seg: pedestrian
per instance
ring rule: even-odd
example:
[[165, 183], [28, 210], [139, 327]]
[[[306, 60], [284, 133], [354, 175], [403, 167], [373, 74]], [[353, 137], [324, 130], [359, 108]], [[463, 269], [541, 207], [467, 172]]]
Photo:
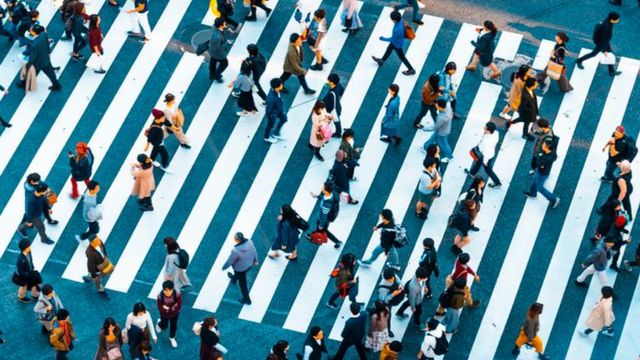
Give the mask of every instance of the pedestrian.
[[279, 256], [279, 251], [283, 251], [291, 254], [284, 257], [288, 260], [293, 261], [298, 260], [297, 247], [299, 242], [300, 230], [304, 231], [309, 227], [308, 223], [302, 219], [290, 205], [286, 204], [280, 207], [280, 212], [277, 218], [277, 233], [271, 248], [271, 251], [268, 255], [272, 260]]
[[439, 146], [435, 143], [431, 143], [427, 148], [425, 157], [423, 161], [423, 165], [425, 160], [429, 158], [435, 161], [436, 171], [437, 169], [438, 173], [442, 172], [442, 168], [440, 158], [440, 150]]
[[[456, 279], [460, 278], [464, 279], [466, 284], [469, 275], [473, 276], [474, 280], [478, 282], [480, 281], [480, 277], [476, 273], [468, 264], [470, 257], [468, 253], [461, 253], [455, 261], [453, 272], [445, 279], [445, 287], [448, 288], [455, 284]], [[468, 285], [464, 287], [465, 295], [465, 303], [468, 309], [472, 309], [476, 308], [480, 305], [481, 301], [473, 298], [470, 288]], [[439, 306], [435, 315], [440, 316], [444, 315], [443, 307]]]
[[448, 348], [448, 342], [445, 335], [445, 327], [437, 319], [432, 318], [427, 322], [426, 332], [424, 338], [417, 356], [418, 360], [434, 360], [439, 355], [445, 354]]
[[94, 360], [124, 360], [124, 356], [122, 350], [123, 344], [122, 331], [113, 318], [107, 317], [104, 322], [101, 330], [99, 334], [99, 345]]
[[281, 93], [284, 88], [282, 82], [279, 78], [275, 78], [270, 81], [270, 90], [266, 100], [266, 106], [265, 115], [267, 119], [264, 135], [264, 140], [272, 144], [284, 139], [280, 133], [282, 127], [287, 121], [287, 116], [284, 110], [284, 103], [281, 96]]
[[369, 258], [358, 262], [358, 264], [364, 267], [369, 267], [383, 252], [387, 258], [385, 262], [391, 264], [395, 265], [400, 263], [399, 260], [396, 248], [395, 249], [397, 232], [395, 221], [391, 209], [383, 209], [379, 215], [380, 222], [372, 228], [373, 233], [380, 230], [380, 243], [373, 250]]
[[328, 63], [328, 60], [322, 56], [322, 50], [327, 31], [326, 14], [326, 10], [322, 9], [319, 9], [314, 12], [313, 16], [314, 20], [312, 29], [310, 30], [310, 34], [307, 40], [307, 44], [314, 53], [316, 62], [310, 66], [310, 70], [319, 71], [323, 70], [323, 65]]
[[408, 69], [402, 72], [402, 73], [407, 76], [416, 74], [416, 72], [406, 57], [403, 48], [406, 35], [405, 23], [403, 22], [401, 13], [395, 10], [390, 13], [390, 17], [393, 23], [392, 34], [390, 37], [380, 36], [381, 41], [389, 42], [389, 44], [382, 57], [383, 58], [379, 58], [372, 56], [373, 60], [380, 66], [383, 66], [385, 61], [387, 60], [393, 51], [395, 51], [402, 62]]
[[482, 137], [478, 145], [471, 150], [472, 157], [474, 161], [470, 169], [464, 169], [465, 173], [471, 176], [475, 176], [481, 167], [483, 167], [487, 175], [491, 178], [492, 182], [487, 185], [493, 189], [502, 185], [500, 180], [494, 172], [493, 173], [491, 160], [494, 158], [497, 144], [499, 140], [499, 136], [497, 132], [495, 123], [491, 122], [487, 122], [484, 128]]
[[623, 264], [627, 272], [631, 272], [632, 271], [632, 267], [636, 266], [640, 266], [640, 244], [636, 247], [635, 256], [635, 260], [630, 261], [628, 260], [623, 261]]
[[34, 309], [37, 318], [41, 324], [41, 332], [48, 335], [53, 329], [53, 324], [59, 311], [64, 308], [64, 306], [53, 288], [50, 284], [45, 284], [43, 287]]
[[427, 270], [427, 280], [424, 282], [427, 289], [426, 299], [432, 299], [432, 291], [430, 283], [431, 276], [432, 274], [438, 277], [440, 273], [439, 269], [437, 265], [437, 250], [435, 247], [435, 241], [431, 238], [425, 238], [422, 243], [423, 245], [423, 251], [420, 257], [419, 262], [419, 266]]
[[[324, 183], [320, 194], [315, 194], [311, 191], [311, 196], [315, 199], [321, 198], [318, 204], [318, 216], [316, 224], [317, 224], [316, 228], [312, 233], [320, 232], [326, 234], [326, 237], [334, 243], [334, 248], [338, 249], [343, 243], [334, 236], [329, 230], [328, 228], [331, 223], [336, 220], [339, 212], [339, 204], [340, 200], [338, 195], [334, 194], [334, 187], [332, 182], [328, 181]], [[308, 238], [306, 239], [311, 239], [311, 234], [308, 233], [304, 235]]]
[[69, 165], [71, 169], [71, 175], [70, 179], [72, 188], [71, 198], [76, 199], [80, 196], [79, 193], [77, 183], [81, 181], [88, 185], [92, 175], [92, 166], [94, 162], [94, 156], [91, 150], [87, 144], [83, 142], [78, 142], [76, 145], [76, 152], [75, 156], [70, 150], [68, 155], [69, 159]]
[[442, 180], [436, 166], [437, 165], [436, 160], [430, 157], [424, 158], [423, 165], [424, 168], [421, 174], [418, 186], [418, 198], [416, 205], [415, 216], [422, 220], [426, 220], [431, 206], [433, 202], [439, 195]]
[[520, 329], [519, 334], [515, 342], [515, 346], [512, 350], [512, 356], [517, 357], [520, 353], [520, 348], [525, 344], [527, 344], [535, 349], [538, 354], [538, 358], [542, 360], [547, 360], [550, 358], [543, 354], [543, 348], [542, 339], [538, 336], [539, 328], [539, 317], [543, 310], [543, 304], [539, 303], [534, 303], [529, 308], [525, 320]]
[[403, 347], [401, 341], [393, 341], [385, 344], [382, 349], [380, 355], [380, 360], [398, 360], [399, 353], [402, 351]]
[[440, 296], [439, 301], [440, 306], [446, 310], [445, 317], [442, 322], [446, 329], [446, 334], [454, 334], [457, 330], [459, 323], [459, 317], [465, 302], [465, 288], [467, 285], [466, 279], [462, 278], [456, 278], [452, 285], [447, 288], [444, 293]]
[[533, 132], [535, 134], [536, 138], [534, 145], [534, 150], [531, 162], [531, 166], [529, 174], [534, 176], [537, 165], [537, 154], [543, 151], [542, 147], [544, 142], [548, 139], [552, 141], [552, 144], [557, 145], [559, 138], [555, 134], [552, 129], [549, 123], [549, 120], [544, 118], [539, 118], [536, 122], [538, 129], [537, 131]]
[[351, 128], [346, 128], [342, 134], [341, 143], [339, 149], [345, 152], [345, 162], [347, 167], [349, 179], [351, 181], [357, 180], [354, 176], [356, 166], [359, 166], [358, 162], [362, 149], [362, 147], [355, 146], [355, 142], [354, 138], [355, 134], [354, 130]]
[[555, 44], [550, 56], [548, 64], [543, 71], [539, 72], [536, 76], [536, 80], [540, 83], [542, 91], [544, 94], [546, 85], [544, 83], [548, 76], [549, 66], [552, 62], [561, 67], [559, 72], [553, 79], [557, 81], [561, 92], [564, 93], [574, 90], [566, 76], [566, 68], [564, 60], [567, 52], [566, 44], [569, 42], [569, 38], [565, 32], [558, 32], [555, 36]]
[[313, 95], [316, 91], [309, 88], [307, 84], [305, 76], [307, 71], [302, 66], [303, 58], [302, 43], [302, 39], [300, 35], [296, 33], [290, 34], [290, 42], [283, 66], [283, 73], [280, 77], [283, 87], [280, 91], [287, 95], [290, 92], [284, 87], [284, 83], [293, 75], [296, 75], [305, 94], [309, 95]]
[[[39, 272], [34, 267], [31, 252], [31, 242], [27, 239], [23, 239], [18, 243], [20, 252], [17, 260], [15, 273], [13, 274], [12, 281], [15, 284], [19, 286], [17, 297], [17, 300], [24, 303], [29, 303], [33, 300], [37, 300], [40, 295], [40, 287], [42, 283], [42, 278]], [[31, 299], [25, 296], [27, 291], [31, 292]]]
[[307, 41], [309, 34], [309, 28], [308, 26], [311, 21], [311, 17], [316, 5], [317, 4], [310, 0], [297, 0], [295, 4], [294, 19], [299, 23], [300, 29], [300, 33], [303, 41]]
[[400, 120], [400, 97], [398, 96], [399, 90], [399, 86], [396, 84], [391, 84], [388, 89], [389, 99], [385, 107], [385, 113], [381, 123], [380, 141], [390, 143], [392, 139], [395, 141], [395, 145], [398, 146], [402, 139], [398, 136], [397, 131]]
[[601, 207], [597, 209], [600, 219], [596, 228], [594, 236], [590, 239], [594, 247], [602, 237], [608, 234], [610, 230], [618, 219], [620, 217], [624, 218], [626, 223], [628, 215], [622, 208], [622, 203], [616, 199], [605, 202]]
[[356, 258], [354, 254], [349, 253], [342, 255], [339, 265], [331, 272], [331, 277], [335, 278], [335, 292], [330, 297], [326, 304], [328, 308], [337, 309], [339, 306], [334, 302], [339, 298], [344, 298], [348, 297], [352, 303], [356, 302], [356, 298], [358, 290], [358, 279], [354, 277], [355, 272]]
[[83, 60], [85, 57], [79, 53], [87, 44], [87, 40], [85, 38], [86, 34], [88, 34], [89, 30], [84, 24], [85, 20], [88, 20], [88, 16], [86, 13], [86, 8], [84, 3], [78, 1], [74, 4], [73, 9], [74, 13], [71, 19], [71, 33], [73, 37], [73, 47], [71, 55], [72, 60]]
[[560, 202], [560, 198], [555, 195], [544, 187], [544, 185], [548, 178], [553, 164], [557, 160], [557, 155], [554, 148], [553, 140], [547, 138], [542, 143], [542, 151], [536, 154], [536, 167], [533, 182], [529, 190], [530, 191], [524, 191], [524, 195], [531, 198], [536, 198], [538, 191], [548, 200], [552, 208], [556, 208]]
[[462, 194], [459, 198], [460, 206], [467, 200], [472, 200], [475, 204], [475, 208], [470, 212], [471, 218], [471, 226], [468, 230], [476, 232], [480, 230], [476, 225], [475, 227], [475, 221], [480, 211], [484, 193], [485, 179], [481, 176], [477, 176], [473, 178], [472, 182], [466, 192]]
[[304, 343], [302, 353], [296, 353], [296, 358], [299, 360], [321, 360], [324, 355], [328, 353], [326, 346], [324, 337], [324, 333], [319, 326], [312, 326], [309, 331]]
[[613, 225], [605, 237], [614, 239], [614, 244], [610, 251], [613, 253], [612, 260], [609, 266], [610, 269], [616, 272], [620, 271], [618, 264], [618, 261], [621, 253], [622, 247], [628, 245], [632, 240], [630, 235], [625, 239], [622, 234], [629, 234], [629, 231], [624, 228], [627, 223], [627, 219], [623, 216], [618, 216]]
[[337, 138], [341, 138], [342, 134], [342, 129], [340, 120], [341, 112], [342, 114], [341, 98], [344, 93], [344, 87], [340, 83], [340, 79], [339, 75], [335, 73], [331, 73], [327, 79], [327, 85], [329, 89], [322, 100], [328, 113], [334, 116], [333, 124], [335, 125], [335, 131], [332, 137]]
[[241, 64], [240, 71], [235, 81], [234, 81], [228, 85], [239, 92], [237, 104], [240, 109], [241, 110], [235, 114], [242, 117], [256, 114], [257, 110], [256, 106], [254, 102], [252, 89], [254, 85], [254, 83], [251, 77], [251, 67], [249, 63], [243, 61]]
[[[51, 63], [49, 43], [49, 38], [43, 26], [39, 25], [33, 25], [30, 30], [30, 34], [33, 38], [30, 45], [27, 63], [32, 64], [35, 68], [36, 73], [43, 72], [48, 77], [52, 84], [48, 89], [51, 91], [60, 91], [62, 87], [56, 76], [54, 68]], [[24, 78], [16, 84], [20, 88], [24, 88], [26, 84]]]
[[355, 34], [363, 25], [361, 20], [359, 16], [358, 5], [357, 0], [342, 0], [342, 9], [341, 18], [342, 32], [348, 32], [351, 34]]
[[175, 238], [169, 236], [164, 238], [163, 243], [166, 249], [167, 253], [164, 266], [164, 280], [173, 282], [175, 289], [182, 291], [186, 288], [192, 286], [191, 282], [186, 274], [186, 270], [189, 260], [187, 251], [181, 249]]
[[432, 74], [427, 80], [423, 86], [421, 92], [421, 109], [414, 120], [414, 127], [420, 129], [424, 127], [421, 123], [428, 111], [434, 123], [436, 122], [437, 116], [436, 100], [442, 96], [442, 91], [444, 91], [444, 87], [440, 83], [440, 76], [437, 74]]
[[83, 276], [84, 282], [94, 282], [99, 295], [108, 300], [109, 296], [102, 284], [102, 278], [107, 276], [114, 270], [114, 266], [109, 259], [103, 241], [95, 234], [90, 240], [90, 244], [86, 250], [88, 275]]
[[528, 77], [525, 81], [518, 110], [519, 116], [517, 119], [508, 121], [506, 124], [507, 131], [511, 125], [521, 122], [523, 123], [522, 138], [528, 141], [533, 141], [536, 139], [529, 132], [529, 126], [537, 120], [539, 112], [538, 111], [538, 103], [537, 96], [534, 91], [537, 87], [538, 83], [536, 79], [532, 77]]
[[611, 191], [607, 201], [611, 201], [616, 199], [620, 201], [628, 215], [628, 220], [633, 221], [633, 211], [631, 206], [630, 197], [633, 191], [633, 184], [631, 183], [632, 173], [630, 162], [627, 160], [622, 160], [616, 164], [619, 169], [619, 173], [615, 180], [611, 185]]
[[215, 19], [213, 28], [211, 34], [208, 51], [210, 56], [209, 67], [209, 79], [220, 83], [224, 82], [222, 74], [229, 64], [227, 57], [231, 41], [227, 39], [224, 32], [227, 27], [227, 23], [223, 17]]
[[413, 11], [413, 15], [412, 22], [415, 24], [419, 25], [423, 25], [425, 23], [421, 21], [421, 17], [420, 8], [418, 4], [418, 0], [407, 0], [406, 4], [396, 5], [392, 8], [396, 11], [399, 11], [404, 8], [411, 7]]
[[54, 241], [47, 236], [45, 227], [42, 218], [44, 213], [44, 209], [48, 207], [47, 199], [45, 195], [48, 190], [48, 186], [44, 182], [39, 182], [34, 191], [27, 196], [26, 203], [25, 212], [22, 224], [18, 227], [18, 232], [23, 239], [28, 239], [27, 229], [35, 226], [42, 243], [49, 245], [54, 244]]
[[64, 34], [59, 39], [65, 41], [71, 41], [72, 37], [70, 29], [68, 29], [66, 25], [69, 20], [73, 15], [74, 11], [74, 6], [77, 0], [63, 0], [61, 5], [59, 9], [62, 21], [65, 29]]
[[227, 351], [225, 347], [220, 344], [220, 332], [218, 328], [218, 322], [217, 318], [213, 316], [208, 316], [200, 323], [196, 323], [196, 329], [196, 333], [200, 338], [200, 360], [209, 360], [216, 359], [215, 354], [219, 352], [227, 353]]
[[[145, 132], [147, 142], [144, 151], [147, 151], [150, 146], [152, 147], [150, 157], [153, 162], [153, 165], [160, 168], [164, 171], [166, 171], [169, 164], [169, 153], [164, 145], [165, 131], [162, 126], [171, 125], [166, 119], [163, 111], [155, 108], [152, 111], [153, 121], [149, 128]], [[161, 158], [161, 162], [157, 162], [156, 159], [159, 154]]]
[[247, 283], [247, 272], [253, 267], [258, 265], [258, 262], [256, 249], [253, 243], [250, 239], [245, 238], [241, 232], [236, 232], [234, 236], [235, 245], [230, 254], [227, 260], [223, 266], [222, 271], [232, 266], [233, 272], [228, 272], [227, 274], [230, 279], [232, 284], [238, 282], [242, 296], [242, 298], [238, 301], [242, 304], [251, 305]]
[[102, 219], [102, 205], [97, 203], [97, 195], [100, 190], [99, 182], [93, 180], [88, 183], [87, 190], [83, 195], [83, 204], [82, 211], [83, 219], [87, 224], [88, 228], [83, 234], [75, 235], [75, 239], [80, 242], [87, 239], [92, 238], [98, 234], [100, 229], [98, 220]]
[[141, 345], [151, 339], [152, 339], [155, 344], [157, 341], [157, 337], [151, 316], [142, 302], [134, 304], [132, 312], [127, 315], [125, 326], [128, 340], [129, 350], [132, 359], [139, 359], [142, 354]]
[[76, 334], [72, 323], [69, 317], [69, 311], [66, 309], [60, 309], [57, 315], [49, 340], [51, 345], [56, 350], [56, 360], [68, 360], [67, 354], [74, 349], [74, 342], [76, 338]]
[[426, 150], [430, 144], [436, 142], [443, 153], [443, 157], [439, 160], [443, 163], [447, 163], [454, 157], [450, 146], [448, 142], [448, 136], [451, 131], [451, 124], [453, 117], [453, 111], [449, 103], [444, 99], [441, 98], [436, 101], [437, 114], [432, 136], [423, 144], [422, 148], [426, 154]]
[[[235, 8], [234, 1], [230, 0], [217, 0], [217, 9], [220, 15], [219, 19], [233, 28], [233, 31], [237, 33], [240, 29], [238, 22], [233, 19], [234, 12]], [[216, 28], [219, 26], [215, 26]]]
[[264, 57], [260, 52], [258, 47], [254, 44], [250, 44], [246, 47], [249, 55], [244, 61], [250, 65], [253, 82], [256, 87], [258, 96], [262, 99], [262, 105], [266, 105], [267, 96], [260, 83], [260, 79], [266, 68], [266, 61]]
[[[613, 35], [613, 26], [620, 21], [620, 15], [616, 12], [613, 11], [608, 14], [606, 19], [602, 22], [596, 25], [594, 29], [593, 37], [592, 37], [595, 47], [591, 52], [577, 59], [576, 66], [580, 69], [584, 69], [582, 62], [597, 55], [601, 52], [603, 53], [605, 57], [613, 57], [610, 43]], [[609, 75], [614, 76], [621, 74], [621, 71], [615, 71], [615, 58], [612, 58], [613, 62], [607, 64], [609, 73]]]
[[612, 304], [614, 292], [612, 287], [608, 286], [603, 286], [601, 289], [601, 294], [602, 296], [591, 311], [585, 323], [586, 329], [579, 331], [579, 335], [587, 336], [595, 331], [599, 331], [604, 335], [610, 337], [614, 336], [613, 322], [615, 321], [615, 316], [612, 309]]
[[88, 38], [90, 50], [93, 56], [93, 62], [91, 67], [93, 68], [95, 73], [100, 74], [105, 74], [106, 72], [103, 67], [104, 63], [104, 51], [102, 47], [103, 37], [101, 26], [101, 20], [100, 16], [96, 14], [89, 15], [89, 23]]
[[439, 83], [442, 90], [441, 98], [444, 98], [450, 105], [453, 112], [453, 119], [459, 119], [462, 117], [456, 112], [457, 100], [456, 96], [458, 84], [453, 77], [457, 71], [457, 66], [455, 62], [451, 61], [446, 64], [444, 70], [437, 73], [439, 76]]
[[148, 0], [131, 0], [134, 4], [134, 8], [125, 11], [131, 15], [132, 26], [130, 31], [128, 31], [128, 35], [142, 38], [140, 41], [144, 43], [151, 40], [151, 35], [152, 31], [149, 24], [148, 17]]
[[137, 162], [131, 164], [130, 170], [131, 174], [134, 178], [134, 183], [131, 195], [138, 197], [138, 202], [141, 211], [153, 211], [153, 207], [151, 199], [151, 194], [154, 189], [155, 191], [155, 182], [153, 174], [153, 164], [151, 159], [145, 154], [139, 154], [137, 157]]
[[623, 126], [619, 125], [615, 129], [611, 137], [603, 147], [603, 152], [608, 151], [608, 156], [604, 174], [599, 180], [611, 182], [616, 178], [617, 163], [623, 160], [627, 160], [632, 161], [634, 156], [634, 149], [637, 150], [633, 141], [630, 137], [625, 134], [625, 130]]
[[334, 164], [331, 170], [331, 176], [336, 188], [336, 192], [346, 197], [347, 204], [356, 205], [360, 202], [352, 198], [350, 190], [349, 167], [346, 160], [346, 153], [342, 150], [337, 150]]
[[454, 230], [455, 234], [453, 244], [451, 247], [451, 252], [456, 255], [460, 255], [463, 251], [462, 248], [469, 244], [471, 240], [469, 233], [473, 227], [473, 222], [479, 210], [475, 201], [470, 199], [465, 199], [459, 206], [455, 213], [449, 218], [448, 226]]
[[273, 10], [264, 4], [265, 2], [261, 0], [251, 0], [249, 1], [250, 5], [250, 12], [251, 13], [244, 17], [245, 21], [257, 21], [257, 9], [258, 7], [262, 9], [265, 13], [268, 18], [271, 12]]
[[596, 273], [600, 280], [600, 282], [604, 287], [608, 284], [605, 272], [608, 261], [611, 256], [611, 249], [615, 243], [614, 239], [612, 238], [605, 237], [603, 241], [602, 239], [581, 264], [582, 272], [575, 280], [575, 284], [580, 287], [588, 287], [585, 281], [586, 281], [587, 277], [595, 273]]
[[182, 296], [178, 289], [174, 288], [174, 284], [172, 280], [167, 280], [162, 283], [162, 289], [157, 296], [157, 305], [160, 316], [155, 326], [156, 333], [160, 333], [169, 327], [169, 341], [172, 348], [177, 348], [177, 342], [175, 338], [177, 330], [178, 320], [182, 305]]
[[152, 357], [151, 354], [152, 348], [151, 344], [147, 341], [140, 343], [139, 350], [140, 355], [133, 360], [156, 360], [156, 358]]
[[367, 318], [360, 308], [360, 304], [353, 302], [350, 305], [351, 316], [345, 323], [345, 325], [341, 333], [342, 340], [336, 354], [334, 355], [333, 360], [342, 360], [349, 347], [354, 346], [358, 354], [360, 360], [366, 360], [366, 351], [363, 343], [365, 336]]
[[9, 39], [9, 44], [12, 44], [15, 40], [19, 40], [21, 34], [18, 34], [18, 27], [21, 21], [29, 16], [29, 12], [25, 4], [18, 0], [9, 0], [5, 1], [6, 7], [6, 13], [8, 13], [8, 20], [4, 26], [5, 34]]
[[[378, 300], [383, 302], [391, 313], [393, 307], [401, 304], [405, 298], [405, 290], [395, 270], [390, 267], [385, 267], [378, 288]], [[393, 338], [394, 336], [393, 332], [390, 326], [391, 321], [389, 316], [387, 324], [388, 335]]]
[[427, 270], [421, 267], [418, 267], [415, 272], [414, 276], [405, 284], [404, 289], [407, 299], [396, 312], [396, 316], [404, 318], [407, 317], [405, 310], [410, 307], [411, 309], [415, 326], [422, 330], [420, 318], [423, 310], [422, 309], [423, 298], [427, 291], [424, 284], [428, 276], [427, 274]]
[[512, 118], [509, 114], [513, 110], [515, 119], [515, 114], [518, 110], [522, 99], [522, 91], [524, 87], [526, 79], [534, 76], [534, 72], [529, 65], [523, 64], [518, 68], [517, 72], [513, 74], [513, 79], [511, 87], [508, 94], [507, 103], [499, 115], [503, 119], [507, 121], [507, 126], [510, 126]]
[[17, 29], [19, 44], [21, 47], [27, 45], [28, 41], [27, 37], [25, 35], [33, 25], [37, 25], [41, 23], [38, 21], [40, 13], [36, 10], [29, 10], [27, 16], [22, 17], [18, 25]]
[[[168, 134], [173, 134], [179, 142], [181, 148], [190, 149], [189, 140], [184, 133], [183, 128], [185, 119], [181, 108], [178, 107], [175, 102], [175, 94], [167, 93], [163, 101], [165, 103], [164, 114], [166, 120], [165, 125], [165, 129]], [[166, 125], [168, 121], [169, 125]]]
[[267, 358], [267, 360], [286, 360], [288, 359], [287, 354], [289, 350], [289, 343], [285, 340], [278, 340], [272, 347], [270, 351], [270, 355]]
[[333, 124], [334, 116], [327, 112], [324, 102], [318, 100], [313, 107], [311, 116], [312, 124], [310, 134], [309, 147], [318, 161], [324, 161], [324, 157], [320, 154], [320, 150], [331, 138], [334, 132], [335, 127]]
[[389, 309], [384, 302], [377, 300], [374, 304], [374, 308], [370, 314], [370, 319], [369, 330], [365, 342], [365, 347], [371, 351], [377, 352], [381, 351], [384, 345], [389, 342], [388, 323], [391, 315]]
[[484, 23], [482, 28], [477, 28], [478, 36], [476, 40], [470, 42], [474, 47], [474, 54], [471, 63], [466, 66], [466, 70], [474, 72], [476, 71], [478, 62], [484, 67], [489, 67], [491, 71], [490, 79], [499, 79], [501, 72], [494, 62], [495, 38], [497, 34], [497, 29], [493, 22], [487, 19]]

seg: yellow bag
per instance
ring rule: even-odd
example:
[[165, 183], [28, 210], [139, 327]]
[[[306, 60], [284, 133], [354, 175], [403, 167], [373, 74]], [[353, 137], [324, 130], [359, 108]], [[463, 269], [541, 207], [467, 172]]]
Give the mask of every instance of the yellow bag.
[[96, 267], [101, 271], [102, 275], [108, 275], [114, 271], [114, 266], [110, 260], [106, 257], [104, 257], [103, 262]]
[[547, 76], [554, 80], [559, 80], [564, 70], [564, 66], [553, 61], [554, 60], [549, 60], [546, 71]]

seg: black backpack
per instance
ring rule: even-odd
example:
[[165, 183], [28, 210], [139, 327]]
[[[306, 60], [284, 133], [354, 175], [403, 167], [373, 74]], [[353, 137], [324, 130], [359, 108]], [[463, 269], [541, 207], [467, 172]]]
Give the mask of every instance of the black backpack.
[[335, 221], [339, 213], [339, 209], [340, 207], [339, 203], [340, 201], [340, 197], [334, 193], [332, 196], [331, 201], [331, 208], [327, 216], [328, 221], [331, 222]]
[[436, 340], [436, 344], [434, 348], [433, 346], [433, 350], [434, 354], [439, 355], [445, 355], [448, 351], [449, 343], [444, 333], [439, 337], [434, 336], [433, 334], [429, 333], [428, 336], [433, 336]]
[[440, 295], [438, 300], [439, 300], [440, 305], [445, 308], [449, 308], [451, 305], [453, 298], [454, 293], [454, 289], [455, 288], [452, 287], [448, 288]]
[[625, 136], [625, 142], [627, 146], [627, 150], [626, 157], [630, 162], [632, 162], [636, 156], [638, 152], [638, 147], [636, 146], [636, 142], [634, 138], [630, 136]]
[[184, 249], [180, 249], [178, 253], [178, 262], [176, 265], [181, 269], [186, 269], [188, 265], [190, 260], [189, 255]]

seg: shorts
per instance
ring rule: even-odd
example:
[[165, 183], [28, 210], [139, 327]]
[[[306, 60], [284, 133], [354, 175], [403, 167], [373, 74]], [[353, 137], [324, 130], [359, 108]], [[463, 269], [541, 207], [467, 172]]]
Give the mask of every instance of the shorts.
[[419, 191], [418, 192], [418, 201], [423, 203], [427, 203], [428, 204], [432, 202], [434, 194], [433, 192], [429, 194], [425, 194]]

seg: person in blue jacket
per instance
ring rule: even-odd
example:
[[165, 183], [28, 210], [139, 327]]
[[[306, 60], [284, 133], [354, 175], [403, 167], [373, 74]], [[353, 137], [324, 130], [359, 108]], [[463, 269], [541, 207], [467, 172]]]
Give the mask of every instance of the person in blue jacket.
[[[264, 141], [271, 143], [275, 143], [279, 140], [283, 139], [280, 134], [281, 127], [287, 122], [287, 117], [284, 111], [284, 104], [281, 95], [281, 93], [284, 87], [282, 81], [278, 78], [273, 78], [270, 82], [271, 88], [266, 99], [266, 107], [265, 114], [267, 118], [267, 123], [264, 134]], [[278, 121], [276, 124], [276, 118]]]
[[397, 134], [397, 129], [399, 125], [400, 117], [399, 111], [400, 99], [398, 95], [399, 87], [396, 83], [389, 86], [389, 100], [386, 106], [386, 111], [381, 123], [381, 132], [380, 141], [389, 142], [394, 139], [396, 147], [401, 143], [401, 139]]
[[381, 36], [379, 40], [389, 42], [389, 44], [382, 58], [378, 58], [372, 55], [373, 60], [381, 67], [389, 57], [394, 50], [397, 53], [400, 59], [408, 69], [402, 72], [405, 75], [412, 75], [416, 74], [415, 70], [409, 62], [405, 55], [403, 48], [405, 36], [405, 26], [402, 20], [402, 16], [398, 11], [394, 11], [389, 15], [394, 24], [391, 37], [385, 37]]

